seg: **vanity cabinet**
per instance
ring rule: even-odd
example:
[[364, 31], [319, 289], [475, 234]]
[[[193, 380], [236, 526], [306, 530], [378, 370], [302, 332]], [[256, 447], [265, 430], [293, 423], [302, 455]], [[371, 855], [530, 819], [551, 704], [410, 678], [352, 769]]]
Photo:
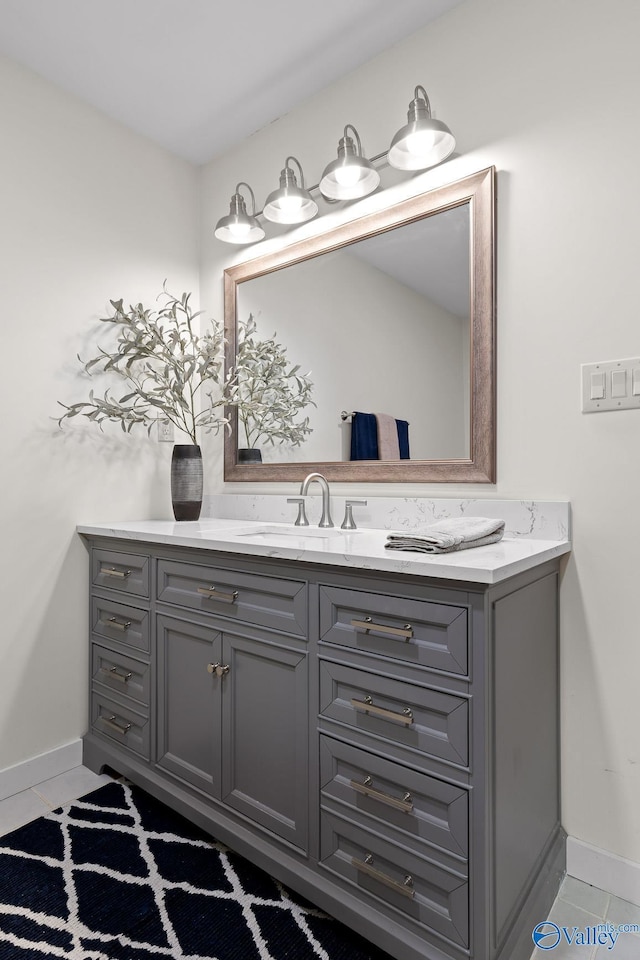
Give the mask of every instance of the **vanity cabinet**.
[[557, 642], [558, 560], [552, 560], [492, 585], [235, 555], [211, 550], [91, 537], [91, 728], [84, 741], [84, 762], [95, 771], [108, 766], [128, 777], [400, 960], [528, 960], [532, 949], [531, 930], [547, 915], [564, 871], [564, 835], [559, 821]]
[[191, 785], [306, 851], [308, 832], [308, 767], [307, 652], [267, 640], [157, 615], [158, 712], [157, 766], [186, 784]]

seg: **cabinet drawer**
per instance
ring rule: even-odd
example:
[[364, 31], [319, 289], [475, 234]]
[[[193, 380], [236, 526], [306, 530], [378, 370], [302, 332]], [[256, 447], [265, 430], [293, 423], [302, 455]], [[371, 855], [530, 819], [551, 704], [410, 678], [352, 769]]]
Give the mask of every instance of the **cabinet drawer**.
[[468, 761], [468, 725], [469, 705], [466, 699], [411, 683], [351, 668], [328, 661], [320, 661], [320, 713], [322, 718], [342, 723], [374, 737], [409, 748], [414, 751], [467, 767]]
[[333, 814], [323, 810], [321, 817], [321, 864], [357, 887], [362, 894], [384, 912], [399, 912], [419, 924], [429, 927], [455, 944], [467, 947], [469, 933], [468, 880], [465, 876], [456, 875], [429, 861]]
[[399, 831], [404, 835], [404, 842], [422, 841], [464, 858], [468, 856], [468, 795], [466, 790], [326, 736], [320, 736], [321, 797], [347, 805], [351, 817], [358, 818], [363, 814], [377, 822], [371, 826], [382, 836], [392, 836]]
[[150, 698], [150, 665], [106, 648], [94, 643], [92, 647], [92, 680], [100, 683], [111, 688], [120, 695], [130, 697], [148, 707]]
[[150, 725], [148, 717], [144, 711], [138, 712], [130, 705], [125, 705], [94, 688], [92, 692], [91, 703], [91, 721], [93, 730], [122, 744], [145, 759], [150, 759]]
[[320, 637], [324, 641], [406, 661], [433, 669], [463, 675], [468, 674], [468, 616], [466, 607], [397, 597], [325, 585], [320, 588]]
[[92, 628], [93, 633], [136, 649], [143, 651], [149, 651], [149, 614], [146, 610], [119, 603], [111, 598], [93, 596], [91, 604]]
[[167, 603], [270, 628], [299, 637], [307, 637], [307, 590], [305, 581], [296, 581], [177, 561], [158, 560], [158, 599]]
[[148, 598], [150, 594], [150, 587], [149, 570], [150, 564], [149, 557], [100, 549], [94, 549], [92, 553], [92, 583], [97, 586], [116, 590], [128, 594]]

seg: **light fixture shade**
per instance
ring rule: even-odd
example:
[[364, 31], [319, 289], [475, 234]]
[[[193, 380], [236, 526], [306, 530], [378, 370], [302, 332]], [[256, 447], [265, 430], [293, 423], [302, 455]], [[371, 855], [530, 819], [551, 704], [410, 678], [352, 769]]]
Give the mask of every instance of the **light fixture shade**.
[[441, 121], [432, 118], [429, 100], [423, 87], [419, 86], [415, 88], [414, 100], [409, 104], [408, 123], [395, 134], [388, 152], [388, 161], [391, 166], [403, 170], [420, 170], [436, 165], [448, 157], [454, 150], [456, 141], [449, 128]]
[[[276, 223], [293, 224], [305, 222], [313, 218], [318, 213], [318, 206], [304, 186], [304, 177], [301, 165], [295, 157], [287, 157], [284, 168], [280, 175], [280, 187], [269, 195], [265, 202], [263, 213], [266, 219]], [[289, 166], [289, 161], [294, 161], [299, 168], [302, 186], [298, 186], [294, 171]]]
[[[344, 127], [344, 134], [338, 144], [338, 158], [327, 166], [324, 171], [319, 185], [321, 193], [328, 198], [336, 200], [361, 198], [373, 192], [379, 184], [380, 178], [372, 163], [363, 156], [361, 143], [358, 133], [351, 124]], [[353, 138], [347, 134], [348, 129], [352, 130], [355, 136], [357, 144], [357, 151]]]
[[[236, 185], [236, 190], [231, 199], [229, 215], [221, 218], [216, 225], [214, 233], [215, 237], [224, 242], [238, 244], [246, 244], [256, 242], [264, 238], [265, 232], [255, 216], [255, 198], [250, 186], [243, 182]], [[245, 201], [239, 190], [241, 186], [247, 187], [251, 195], [252, 201], [252, 214], [248, 215]]]

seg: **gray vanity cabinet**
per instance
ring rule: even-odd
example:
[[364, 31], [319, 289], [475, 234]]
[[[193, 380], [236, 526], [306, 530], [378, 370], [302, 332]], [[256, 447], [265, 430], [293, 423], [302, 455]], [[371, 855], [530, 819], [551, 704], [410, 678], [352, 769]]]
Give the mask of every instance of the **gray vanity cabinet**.
[[306, 852], [308, 845], [308, 809], [309, 799], [308, 776], [309, 729], [307, 652], [244, 636], [224, 635], [223, 662], [229, 666], [229, 673], [222, 681], [222, 801], [229, 807]]
[[157, 762], [159, 767], [190, 785], [213, 797], [221, 797], [221, 679], [208, 672], [208, 665], [222, 659], [222, 634], [210, 628], [158, 615], [157, 620]]
[[307, 651], [292, 649], [268, 639], [241, 635], [161, 615], [157, 615], [158, 719], [157, 766], [179, 779], [218, 800], [296, 846], [306, 849], [308, 832], [307, 747], [308, 742]]
[[559, 821], [558, 684], [558, 560], [550, 561], [491, 586], [224, 553], [105, 538], [91, 538], [91, 728], [84, 740], [84, 762], [95, 771], [107, 765], [128, 777], [399, 960], [528, 960], [532, 950], [531, 930], [546, 917], [563, 875], [565, 836]]

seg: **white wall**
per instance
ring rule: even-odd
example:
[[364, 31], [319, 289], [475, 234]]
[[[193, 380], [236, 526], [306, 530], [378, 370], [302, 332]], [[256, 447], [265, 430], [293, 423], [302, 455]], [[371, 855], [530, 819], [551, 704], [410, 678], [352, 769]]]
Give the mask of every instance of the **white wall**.
[[[634, 411], [586, 416], [579, 412], [579, 363], [640, 354], [637, 293], [639, 200], [635, 189], [640, 142], [638, 122], [640, 6], [635, 0], [470, 0], [258, 133], [206, 168], [203, 181], [202, 294], [204, 306], [222, 316], [222, 267], [239, 256], [213, 239], [214, 222], [225, 213], [236, 182], [249, 180], [260, 203], [275, 186], [286, 156], [293, 153], [302, 161], [308, 183], [317, 183], [322, 167], [333, 157], [344, 123], [355, 123], [369, 155], [383, 150], [403, 120], [416, 83], [427, 88], [436, 115], [450, 124], [458, 139], [460, 157], [412, 182], [427, 189], [446, 173], [451, 180], [494, 163], [498, 171], [498, 482], [495, 486], [369, 485], [349, 493], [571, 499], [574, 519], [574, 550], [563, 577], [561, 631], [563, 820], [570, 835], [640, 863], [640, 709], [637, 691], [640, 662], [638, 587], [640, 583], [638, 480], [640, 473], [640, 413]], [[210, 448], [209, 492], [222, 491], [219, 449]], [[292, 492], [293, 485], [227, 485], [227, 490]]]
[[2, 629], [0, 633], [0, 770], [82, 736], [87, 724], [87, 555], [73, 529], [80, 521], [171, 515], [168, 474], [171, 446], [150, 443], [144, 432], [127, 439], [117, 427], [102, 437], [97, 429], [72, 420], [63, 432], [56, 426], [57, 401], [85, 400], [89, 387], [78, 375], [77, 353], [87, 353], [95, 347], [95, 320], [107, 312], [109, 297], [152, 302], [167, 277], [172, 290], [198, 289], [198, 171], [130, 133], [8, 61], [0, 59], [0, 124], [3, 145], [0, 154], [0, 260], [2, 464], [0, 471]]

